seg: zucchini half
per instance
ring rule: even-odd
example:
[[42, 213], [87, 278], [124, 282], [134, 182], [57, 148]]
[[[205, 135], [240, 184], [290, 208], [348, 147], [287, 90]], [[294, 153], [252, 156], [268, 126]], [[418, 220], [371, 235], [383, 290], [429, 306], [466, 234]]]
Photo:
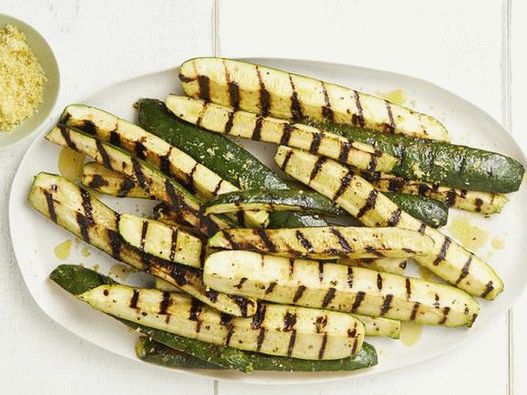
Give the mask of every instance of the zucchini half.
[[254, 318], [228, 317], [192, 298], [180, 293], [172, 293], [151, 289], [140, 289], [118, 284], [105, 284], [80, 294], [78, 298], [97, 310], [125, 320], [139, 323], [145, 326], [213, 344], [232, 347], [243, 350], [310, 360], [327, 360], [345, 358], [355, 354], [361, 349], [365, 331], [362, 322], [348, 314], [321, 310], [270, 304], [261, 304]]
[[180, 78], [185, 94], [192, 97], [266, 116], [270, 115], [277, 118], [298, 120], [309, 119], [354, 125], [388, 134], [403, 134], [411, 136], [445, 141], [449, 140], [447, 130], [437, 119], [374, 96], [341, 86], [312, 78], [264, 66], [233, 60], [218, 58], [195, 58], [184, 62], [180, 67]]
[[427, 255], [434, 251], [434, 243], [431, 238], [416, 231], [386, 227], [382, 228], [342, 227], [334, 226], [330, 227], [295, 228], [287, 229], [226, 229], [219, 232], [209, 239], [207, 247], [237, 250], [249, 250], [289, 257], [302, 257], [318, 259], [333, 259], [340, 256], [345, 256], [351, 259], [387, 257], [394, 258], [401, 258], [419, 255]]
[[346, 164], [352, 165], [360, 169], [370, 171], [390, 172], [399, 161], [396, 157], [382, 152], [369, 145], [349, 140], [339, 135], [323, 132], [311, 126], [270, 117], [263, 117], [259, 115], [183, 96], [171, 96], [166, 99], [167, 106], [182, 119], [210, 131], [231, 136], [284, 145], [309, 151], [309, 152], [332, 158]]
[[201, 271], [191, 267], [165, 261], [144, 253], [124, 242], [118, 231], [119, 215], [99, 200], [74, 184], [59, 176], [46, 173], [39, 173], [34, 180], [28, 198], [29, 202], [34, 208], [57, 224], [93, 246], [103, 251], [118, 260], [130, 265], [139, 270], [149, 273], [166, 281], [205, 303], [210, 305], [223, 312], [237, 316], [252, 316], [256, 310], [256, 301], [251, 299], [236, 297], [208, 290], [203, 283]]
[[82, 132], [61, 125], [54, 128], [46, 137], [49, 141], [63, 146], [67, 146], [88, 156], [112, 170], [123, 173], [130, 178], [149, 194], [171, 206], [188, 223], [206, 233], [213, 233], [219, 229], [232, 227], [232, 222], [225, 217], [216, 215], [206, 216], [202, 213], [204, 209], [200, 199], [194, 196], [182, 186], [144, 161], [133, 157], [126, 152]]
[[414, 321], [425, 325], [460, 326], [471, 326], [479, 311], [479, 305], [471, 296], [452, 286], [386, 273], [343, 265], [298, 259], [292, 259], [246, 251], [221, 251], [208, 256], [204, 265], [204, 280], [207, 286], [219, 291], [252, 297], [276, 303], [289, 304], [328, 309], [405, 321]]
[[[196, 193], [200, 198], [207, 200], [219, 194], [239, 190], [234, 185], [223, 179], [217, 174], [196, 161], [191, 156], [157, 136], [144, 130], [140, 127], [102, 110], [90, 106], [79, 104], [73, 104], [65, 108], [59, 122], [69, 127], [73, 127], [122, 149], [151, 164], [165, 174], [176, 179], [192, 192]], [[268, 222], [268, 217], [265, 212], [259, 213], [244, 213], [248, 224], [258, 227], [264, 227]]]
[[377, 191], [368, 181], [354, 174], [352, 170], [334, 161], [312, 155], [306, 152], [282, 146], [278, 149], [275, 159], [277, 163], [287, 174], [311, 187], [320, 193], [330, 198], [368, 227], [389, 226], [417, 231], [430, 237], [434, 240], [434, 247], [433, 252], [429, 257], [419, 256], [415, 257], [416, 261], [444, 280], [453, 284], [472, 295], [491, 300], [503, 291], [503, 282], [493, 268], [449, 237], [417, 220], [403, 211], [387, 197]]

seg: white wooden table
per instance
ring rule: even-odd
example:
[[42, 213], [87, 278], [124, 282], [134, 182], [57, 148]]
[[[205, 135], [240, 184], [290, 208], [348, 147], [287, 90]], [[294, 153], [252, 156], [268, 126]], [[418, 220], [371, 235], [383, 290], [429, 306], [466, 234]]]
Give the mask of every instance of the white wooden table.
[[[523, 125], [526, 59], [523, 54], [527, 5], [519, 0], [378, 1], [362, 0], [345, 1], [267, 0], [187, 0], [169, 1], [133, 0], [109, 2], [90, 0], [63, 1], [57, 0], [0, 0], [0, 11], [22, 19], [32, 25], [46, 37], [54, 49], [62, 70], [62, 86], [59, 108], [113, 82], [176, 65], [186, 58], [205, 55], [286, 57], [340, 62], [399, 72], [427, 79], [460, 95], [484, 109], [509, 128], [527, 151], [527, 136], [521, 130]], [[7, 195], [16, 167], [29, 143], [1, 151], [0, 170], [0, 361], [0, 393], [90, 394], [94, 393], [225, 394], [335, 394], [361, 393], [366, 394], [527, 394], [527, 307], [527, 294], [509, 314], [498, 317], [486, 332], [454, 352], [419, 365], [377, 376], [326, 384], [289, 387], [259, 387], [202, 379], [143, 366], [112, 355], [58, 327], [40, 311], [26, 290], [12, 253], [7, 222]]]

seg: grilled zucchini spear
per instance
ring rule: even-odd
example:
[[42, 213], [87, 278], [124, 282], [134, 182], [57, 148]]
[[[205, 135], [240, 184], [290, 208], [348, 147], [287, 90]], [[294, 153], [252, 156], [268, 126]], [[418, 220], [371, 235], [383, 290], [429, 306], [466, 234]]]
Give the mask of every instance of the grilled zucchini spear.
[[339, 227], [331, 227], [298, 228], [286, 229], [226, 229], [219, 232], [209, 239], [207, 247], [238, 250], [250, 250], [289, 257], [302, 257], [320, 259], [333, 259], [337, 256], [345, 256], [353, 259], [387, 257], [396, 258], [409, 257], [417, 255], [427, 255], [434, 251], [434, 243], [431, 238], [415, 231], [387, 227], [383, 228]]
[[334, 161], [316, 156], [306, 152], [282, 146], [278, 149], [275, 159], [278, 164], [286, 173], [330, 198], [368, 227], [388, 226], [395, 226], [400, 228], [414, 230], [431, 237], [434, 241], [434, 251], [429, 257], [419, 256], [415, 257], [417, 262], [428, 269], [441, 278], [457, 286], [472, 295], [491, 300], [503, 291], [503, 282], [493, 268], [449, 237], [417, 220], [403, 211], [385, 196], [377, 191], [368, 181], [354, 174], [352, 170]]
[[394, 200], [393, 197], [399, 195], [399, 193], [416, 195], [422, 197], [426, 197], [438, 201], [443, 202], [450, 207], [483, 214], [488, 215], [500, 212], [508, 200], [505, 195], [498, 193], [471, 191], [464, 189], [447, 187], [413, 180], [409, 180], [390, 174], [366, 174], [359, 174], [372, 183], [375, 188], [381, 191], [389, 194], [390, 199]]
[[182, 119], [186, 121], [213, 132], [238, 137], [284, 145], [309, 151], [314, 154], [325, 156], [370, 172], [390, 172], [397, 163], [398, 159], [382, 152], [369, 145], [348, 140], [342, 136], [323, 132], [311, 126], [270, 117], [263, 117], [256, 114], [230, 108], [183, 96], [171, 96], [166, 99], [167, 106]]
[[[195, 192], [200, 198], [207, 200], [219, 194], [239, 190], [234, 185], [224, 180], [220, 176], [196, 161], [191, 156], [157, 136], [144, 130], [140, 127], [99, 109], [84, 105], [69, 105], [65, 109], [59, 122], [69, 127], [73, 127], [113, 145], [123, 149], [132, 155], [149, 163], [168, 176], [176, 179], [184, 184], [191, 192]], [[268, 217], [266, 213], [249, 213], [243, 213], [242, 218], [246, 217], [248, 225], [260, 227], [266, 226], [268, 222]]]
[[116, 259], [162, 279], [223, 312], [238, 316], [252, 316], [256, 310], [256, 302], [250, 299], [235, 297], [212, 291], [206, 289], [203, 283], [201, 271], [191, 267], [168, 262], [146, 254], [124, 242], [118, 231], [119, 215], [87, 192], [74, 184], [59, 176], [40, 172], [35, 178], [28, 198], [31, 205], [38, 211], [59, 225], [90, 244], [112, 256]]
[[255, 113], [265, 116], [270, 115], [278, 118], [300, 120], [305, 118], [353, 125], [388, 134], [398, 134], [446, 141], [450, 138], [443, 125], [436, 119], [377, 97], [334, 84], [272, 68], [233, 60], [217, 58], [195, 58], [181, 64], [179, 77], [184, 91], [188, 96]]
[[79, 131], [63, 126], [54, 128], [46, 137], [49, 141], [63, 146], [67, 146], [88, 156], [112, 170], [120, 172], [129, 177], [149, 194], [171, 206], [175, 211], [180, 212], [185, 221], [206, 233], [212, 233], [219, 229], [233, 226], [232, 222], [222, 216], [211, 215], [206, 217], [203, 213], [203, 208], [201, 200], [193, 195], [177, 182], [160, 172], [144, 161], [131, 156], [122, 150]]
[[222, 251], [208, 255], [204, 267], [204, 282], [215, 290], [252, 297], [273, 302], [336, 310], [404, 321], [412, 321], [428, 325], [461, 326], [471, 326], [479, 311], [479, 305], [473, 298], [455, 287], [397, 275], [336, 264], [297, 259], [292, 259], [246, 251]]

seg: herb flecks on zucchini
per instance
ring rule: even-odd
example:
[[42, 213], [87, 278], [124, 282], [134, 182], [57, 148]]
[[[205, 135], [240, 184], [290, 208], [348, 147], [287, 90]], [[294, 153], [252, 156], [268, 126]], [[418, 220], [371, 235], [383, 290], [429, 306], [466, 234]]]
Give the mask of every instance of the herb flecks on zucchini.
[[130, 265], [139, 270], [149, 273], [166, 281], [191, 295], [223, 312], [238, 316], [252, 316], [256, 310], [256, 301], [246, 298], [234, 297], [206, 289], [203, 283], [202, 274], [200, 270], [187, 266], [168, 262], [150, 255], [145, 254], [131, 246], [123, 240], [118, 231], [119, 215], [96, 198], [74, 184], [59, 176], [46, 173], [39, 173], [35, 178], [28, 197], [29, 203], [38, 211], [76, 236], [120, 261]]
[[188, 96], [255, 113], [265, 116], [270, 115], [278, 118], [300, 120], [305, 118], [354, 125], [371, 129], [387, 134], [400, 133], [412, 136], [442, 140], [448, 140], [448, 133], [442, 124], [436, 119], [380, 98], [338, 85], [260, 65], [220, 58], [195, 58], [181, 64], [179, 77], [184, 91]]
[[429, 236], [434, 240], [434, 251], [429, 257], [415, 256], [417, 262], [428, 269], [441, 278], [453, 284], [472, 295], [491, 300], [503, 291], [503, 282], [493, 268], [449, 237], [410, 216], [388, 198], [374, 188], [368, 181], [354, 174], [352, 170], [332, 160], [315, 156], [306, 152], [282, 146], [278, 149], [275, 159], [278, 165], [289, 175], [328, 197], [368, 227], [391, 226], [417, 231]]
[[314, 213], [332, 215], [336, 216], [343, 212], [338, 207], [326, 198], [321, 198], [320, 194], [312, 191], [292, 190], [245, 190], [243, 191], [227, 193], [219, 196], [207, 203], [207, 208], [205, 212], [207, 215], [211, 214], [228, 213], [251, 210], [261, 210], [269, 212], [284, 211], [299, 211], [307, 213]]
[[204, 282], [215, 290], [253, 297], [270, 302], [336, 310], [404, 321], [412, 321], [428, 325], [461, 326], [471, 326], [479, 311], [479, 305], [471, 296], [452, 286], [350, 266], [299, 259], [292, 259], [247, 251], [220, 251], [207, 256], [204, 267]]
[[259, 115], [183, 96], [171, 96], [166, 99], [167, 106], [182, 119], [210, 131], [231, 136], [284, 145], [309, 151], [314, 154], [325, 156], [370, 172], [378, 171], [385, 172], [390, 172], [397, 163], [398, 159], [390, 155], [377, 150], [371, 146], [359, 142], [351, 141], [339, 135], [323, 132], [311, 126], [270, 117], [263, 117]]
[[212, 248], [218, 248], [238, 250], [249, 250], [290, 257], [302, 257], [318, 259], [333, 259], [337, 256], [345, 256], [353, 259], [364, 258], [393, 257], [392, 258], [410, 257], [418, 255], [427, 255], [434, 251], [434, 244], [431, 238], [418, 232], [388, 227], [381, 228], [341, 227], [324, 227], [280, 229], [262, 229], [258, 230], [246, 229], [226, 229], [219, 232], [209, 239], [208, 246]]
[[319, 129], [341, 135], [347, 138], [369, 144], [382, 151], [400, 158], [400, 163], [391, 171], [396, 175], [411, 180], [417, 180], [462, 189], [498, 193], [506, 193], [513, 192], [519, 189], [524, 173], [524, 167], [517, 161], [501, 154], [465, 146], [395, 135], [381, 135], [373, 131], [369, 131], [343, 125], [315, 124]]

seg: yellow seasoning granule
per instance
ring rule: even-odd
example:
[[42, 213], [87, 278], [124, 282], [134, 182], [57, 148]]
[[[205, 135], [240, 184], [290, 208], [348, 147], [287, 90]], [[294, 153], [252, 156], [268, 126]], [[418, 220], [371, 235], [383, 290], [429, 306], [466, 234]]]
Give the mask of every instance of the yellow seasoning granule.
[[27, 42], [24, 34], [11, 24], [0, 28], [0, 131], [8, 131], [25, 119], [31, 116], [42, 102], [44, 85], [47, 80], [41, 66]]

